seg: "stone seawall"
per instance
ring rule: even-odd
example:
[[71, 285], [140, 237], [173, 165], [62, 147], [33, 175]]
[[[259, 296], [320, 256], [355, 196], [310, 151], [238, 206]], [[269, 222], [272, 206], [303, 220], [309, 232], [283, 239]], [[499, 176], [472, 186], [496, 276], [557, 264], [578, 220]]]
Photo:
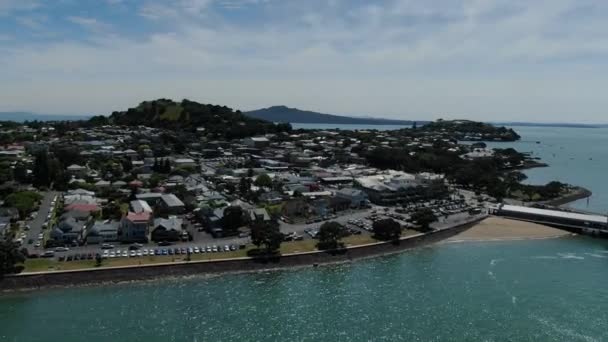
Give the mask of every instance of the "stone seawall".
[[412, 248], [428, 245], [445, 239], [464, 231], [486, 217], [483, 216], [454, 227], [425, 234], [419, 234], [401, 239], [398, 244], [391, 242], [382, 242], [350, 247], [338, 253], [332, 253], [320, 251], [290, 254], [272, 259], [246, 258], [240, 258], [206, 261], [199, 261], [105, 268], [70, 271], [62, 271], [31, 273], [9, 276], [0, 281], [0, 291], [22, 290], [55, 287], [89, 285], [105, 283], [115, 283], [128, 281], [143, 280], [201, 274], [213, 274], [229, 272], [246, 272], [306, 266], [314, 266], [333, 263], [348, 262], [353, 260], [397, 253]]

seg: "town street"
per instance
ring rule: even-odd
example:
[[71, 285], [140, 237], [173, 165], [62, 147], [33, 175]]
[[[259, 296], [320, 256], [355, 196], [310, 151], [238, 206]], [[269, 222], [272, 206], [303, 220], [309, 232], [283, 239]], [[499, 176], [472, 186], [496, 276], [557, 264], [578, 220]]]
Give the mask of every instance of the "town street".
[[[34, 245], [38, 240], [38, 235], [44, 232], [42, 226], [46, 222], [48, 214], [51, 212], [52, 207], [51, 203], [55, 197], [59, 195], [59, 192], [49, 191], [45, 193], [36, 216], [33, 220], [29, 220], [25, 223], [30, 226], [30, 231], [27, 231], [27, 236], [24, 242], [28, 249], [28, 253], [38, 253], [40, 254], [44, 252], [43, 246], [38, 247], [34, 247]], [[34, 242], [31, 244], [27, 243], [30, 239]]]

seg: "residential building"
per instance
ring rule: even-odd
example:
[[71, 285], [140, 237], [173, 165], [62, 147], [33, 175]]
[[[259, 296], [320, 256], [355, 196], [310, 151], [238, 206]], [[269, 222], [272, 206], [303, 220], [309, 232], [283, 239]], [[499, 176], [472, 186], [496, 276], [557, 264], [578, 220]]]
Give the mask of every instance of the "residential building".
[[139, 213], [129, 212], [121, 221], [120, 225], [119, 234], [119, 240], [123, 242], [147, 242], [148, 239], [149, 227], [151, 223], [151, 214], [144, 212]]
[[97, 244], [107, 242], [118, 241], [119, 222], [115, 221], [96, 221], [93, 225], [88, 231], [86, 236], [86, 240], [87, 244]]
[[188, 234], [183, 228], [183, 220], [174, 216], [172, 216], [167, 219], [161, 218], [154, 220], [153, 228], [151, 234], [151, 240], [156, 242], [163, 241], [177, 241]]

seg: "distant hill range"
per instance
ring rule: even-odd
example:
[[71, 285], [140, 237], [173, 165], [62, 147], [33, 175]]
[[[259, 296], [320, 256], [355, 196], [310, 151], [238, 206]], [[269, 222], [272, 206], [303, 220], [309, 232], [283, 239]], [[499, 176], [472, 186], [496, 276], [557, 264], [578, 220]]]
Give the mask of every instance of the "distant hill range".
[[108, 125], [143, 126], [170, 129], [182, 132], [193, 132], [199, 129], [206, 134], [230, 139], [247, 137], [261, 134], [282, 132], [290, 130], [290, 126], [286, 124], [275, 124], [271, 122], [247, 116], [226, 106], [203, 104], [187, 100], [176, 102], [169, 99], [160, 99], [151, 101], [144, 101], [137, 106], [124, 111], [114, 112], [109, 116], [94, 116], [87, 122], [93, 126]]
[[0, 112], [0, 121], [11, 121], [15, 122], [36, 121], [70, 121], [87, 120], [92, 116], [88, 115], [68, 115], [46, 114], [39, 114], [28, 112]]
[[347, 124], [378, 125], [412, 125], [415, 121], [407, 120], [397, 120], [373, 118], [363, 118], [343, 116], [301, 110], [284, 106], [274, 106], [267, 108], [245, 112], [244, 114], [251, 117], [274, 122], [289, 123]]

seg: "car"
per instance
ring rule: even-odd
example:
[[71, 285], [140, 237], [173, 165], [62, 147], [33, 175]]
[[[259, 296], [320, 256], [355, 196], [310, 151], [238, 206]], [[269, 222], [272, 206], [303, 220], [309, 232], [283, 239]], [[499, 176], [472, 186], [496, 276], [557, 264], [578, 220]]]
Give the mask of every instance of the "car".
[[142, 257], [143, 256], [143, 252], [141, 250], [137, 250], [139, 251], [136, 251], [136, 253], [138, 257]]
[[218, 252], [218, 246], [217, 245], [213, 245], [212, 248], [212, 252]]
[[132, 250], [131, 252], [130, 250], [129, 257], [135, 257], [137, 256], [136, 251]]
[[174, 249], [169, 248], [168, 251], [168, 255], [174, 255]]
[[102, 254], [105, 258], [106, 257], [109, 255], [109, 251], [108, 250], [104, 250]]
[[149, 253], [148, 249], [143, 249], [142, 252], [142, 256], [148, 256], [149, 254]]
[[115, 252], [113, 251], [112, 250], [109, 254], [110, 259], [111, 258], [115, 258], [116, 256]]
[[229, 245], [225, 245], [223, 250], [225, 251], [229, 251], [230, 249]]
[[124, 257], [128, 257], [128, 255], [129, 255], [127, 251], [126, 250], [122, 252], [122, 256]]
[[236, 251], [237, 250], [237, 246], [235, 245], [230, 245], [230, 247], [229, 247], [231, 251]]
[[162, 251], [162, 255], [168, 255], [168, 250], [167, 249], [163, 249]]
[[40, 242], [36, 242], [34, 245], [34, 247], [38, 248], [39, 246], [40, 248], [41, 244]]
[[30, 245], [34, 243], [34, 240], [32, 239], [28, 239], [28, 244], [30, 244]]
[[29, 224], [25, 226], [25, 230], [28, 231], [32, 228], [31, 227]]
[[161, 255], [161, 253], [160, 249], [155, 249], [154, 251], [154, 255]]
[[208, 246], [207, 245], [205, 249], [207, 253], [209, 253], [213, 251], [212, 248], [213, 247]]
[[187, 254], [187, 252], [186, 248], [183, 248], [183, 246], [180, 250], [181, 254]]
[[200, 252], [199, 247], [195, 246], [193, 249], [193, 251], [196, 255], [197, 254]]
[[198, 248], [200, 249], [200, 253], [205, 253], [206, 252], [205, 247], [201, 246]]
[[188, 247], [187, 249], [187, 253], [192, 254], [193, 252], [193, 248], [192, 247]]

